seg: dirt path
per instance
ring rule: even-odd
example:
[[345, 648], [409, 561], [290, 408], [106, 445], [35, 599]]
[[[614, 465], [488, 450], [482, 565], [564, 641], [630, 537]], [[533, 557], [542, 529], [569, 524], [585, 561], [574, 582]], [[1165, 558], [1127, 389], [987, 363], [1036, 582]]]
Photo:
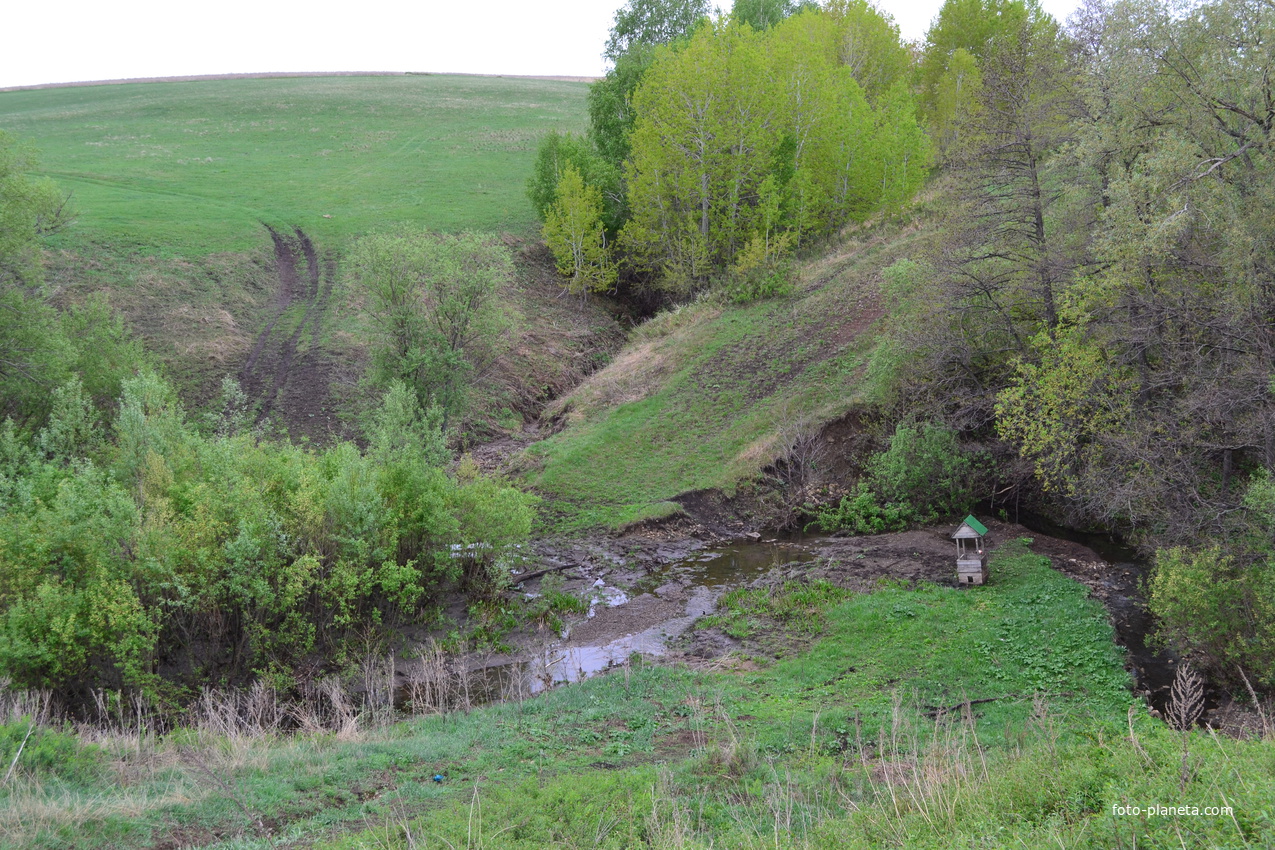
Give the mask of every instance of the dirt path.
[[[329, 257], [324, 264], [311, 238], [298, 227], [290, 234], [267, 227], [273, 244], [278, 285], [273, 312], [256, 339], [239, 377], [244, 390], [257, 406], [257, 422], [261, 423], [277, 412], [292, 437], [322, 438], [330, 435], [334, 421], [329, 388], [331, 371], [319, 348], [323, 318], [332, 290], [336, 272], [335, 260]], [[301, 341], [308, 331], [309, 345], [299, 353]], [[295, 302], [304, 303], [298, 319]], [[289, 334], [286, 330], [293, 320], [295, 325]]]

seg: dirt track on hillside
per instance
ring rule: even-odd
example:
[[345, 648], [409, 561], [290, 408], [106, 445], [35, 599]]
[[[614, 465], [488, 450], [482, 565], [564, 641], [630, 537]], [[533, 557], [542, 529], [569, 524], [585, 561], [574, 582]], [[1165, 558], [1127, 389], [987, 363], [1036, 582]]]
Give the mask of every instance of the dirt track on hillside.
[[[275, 301], [270, 317], [257, 336], [239, 377], [243, 389], [256, 405], [258, 425], [277, 414], [293, 439], [307, 436], [316, 441], [328, 437], [337, 426], [330, 391], [332, 365], [324, 358], [320, 347], [323, 319], [331, 294], [336, 273], [335, 260], [321, 257], [312, 240], [298, 227], [290, 234], [266, 226], [273, 244], [277, 279]], [[301, 340], [308, 331], [309, 345], [299, 352]], [[298, 321], [294, 306], [297, 301], [304, 304]], [[290, 319], [296, 322], [289, 333]]]

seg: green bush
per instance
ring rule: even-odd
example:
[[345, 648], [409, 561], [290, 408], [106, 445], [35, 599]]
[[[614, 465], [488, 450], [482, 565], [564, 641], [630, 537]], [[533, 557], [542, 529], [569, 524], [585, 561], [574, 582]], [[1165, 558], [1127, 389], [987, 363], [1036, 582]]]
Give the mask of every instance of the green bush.
[[1241, 667], [1252, 681], [1275, 687], [1275, 566], [1268, 559], [1243, 566], [1236, 558], [1216, 546], [1194, 551], [1178, 547], [1158, 551], [1148, 587], [1149, 608], [1159, 621], [1159, 638], [1180, 648], [1221, 681], [1239, 684]]
[[931, 522], [941, 516], [963, 514], [970, 508], [981, 476], [980, 458], [963, 450], [952, 430], [928, 423], [918, 426], [904, 423], [898, 425], [886, 451], [874, 455], [867, 463], [867, 480], [860, 481], [855, 492], [843, 497], [836, 507], [813, 508], [814, 525], [824, 531], [849, 530], [862, 535], [899, 530], [913, 524]]
[[926, 423], [922, 425], [899, 424], [887, 450], [873, 457], [867, 465], [872, 486], [883, 502], [911, 505], [921, 520], [929, 520], [941, 515], [964, 514], [973, 502], [974, 487], [980, 471], [977, 457], [965, 452], [960, 445], [955, 432], [942, 426]]
[[101, 777], [104, 766], [104, 754], [97, 745], [83, 743], [72, 733], [40, 726], [33, 726], [31, 718], [25, 718], [0, 725], [0, 769], [6, 770], [18, 755], [15, 771], [23, 771], [38, 776], [53, 776], [70, 783], [88, 784]]
[[[161, 700], [185, 686], [204, 684], [212, 671], [230, 680], [263, 674], [286, 686], [302, 664], [353, 657], [349, 648], [389, 635], [403, 623], [429, 621], [441, 593], [461, 578], [461, 561], [449, 557], [453, 544], [483, 544], [476, 574], [462, 588], [481, 600], [493, 599], [507, 573], [507, 556], [530, 532], [535, 499], [464, 464], [450, 476], [438, 409], [422, 410], [413, 393], [401, 384], [393, 384], [372, 424], [368, 451], [344, 442], [319, 451], [259, 438], [236, 427], [192, 428], [168, 383], [152, 372], [127, 380], [114, 427], [99, 435], [80, 386], [71, 381], [58, 396], [48, 426], [33, 437], [8, 424], [0, 428], [0, 673], [19, 687], [51, 688], [69, 696], [93, 688], [138, 688]], [[159, 659], [167, 659], [171, 678], [159, 678]], [[101, 465], [78, 457], [88, 445]]]
[[835, 507], [815, 507], [813, 526], [825, 532], [847, 530], [857, 534], [877, 534], [904, 529], [919, 518], [914, 509], [907, 503], [881, 503], [879, 497], [866, 482], [859, 482], [856, 491], [843, 497]]
[[734, 304], [744, 304], [764, 299], [785, 297], [793, 293], [791, 268], [787, 263], [763, 266], [733, 275], [724, 288], [726, 297]]

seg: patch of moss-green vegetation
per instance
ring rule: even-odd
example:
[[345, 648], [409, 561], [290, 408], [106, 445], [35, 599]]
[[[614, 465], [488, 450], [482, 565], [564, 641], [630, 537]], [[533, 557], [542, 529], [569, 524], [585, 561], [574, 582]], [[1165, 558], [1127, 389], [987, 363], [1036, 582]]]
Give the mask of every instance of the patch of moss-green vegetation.
[[[1037, 698], [1047, 700], [1055, 711], [1075, 712], [1086, 717], [1118, 717], [1129, 703], [1128, 677], [1102, 606], [1087, 597], [1087, 589], [1050, 568], [1048, 558], [1033, 554], [1020, 542], [1003, 548], [993, 562], [991, 584], [975, 590], [933, 585], [912, 588], [892, 583], [869, 595], [855, 595], [826, 609], [825, 637], [800, 657], [781, 660], [750, 680], [761, 697], [749, 704], [749, 713], [782, 715], [793, 710], [821, 711], [826, 722], [843, 728], [857, 724], [874, 734], [895, 716], [898, 695], [930, 712], [975, 701], [983, 732], [993, 735], [1025, 723]], [[779, 607], [768, 623], [781, 625], [803, 596], [790, 590], [777, 596], [794, 600]], [[736, 601], [723, 617], [761, 608], [755, 592]], [[803, 594], [834, 599], [836, 595], [813, 585]]]
[[816, 635], [822, 633], [827, 623], [825, 611], [829, 606], [850, 596], [852, 592], [823, 580], [808, 582], [789, 580], [781, 586], [761, 589], [738, 588], [724, 594], [718, 605], [719, 613], [702, 618], [695, 625], [700, 628], [719, 627], [729, 636], [738, 640], [754, 638], [761, 634], [775, 632], [799, 635]]
[[73, 195], [78, 217], [72, 229], [58, 238], [59, 245], [104, 244], [116, 253], [199, 256], [222, 251], [247, 251], [263, 243], [262, 223], [285, 229], [301, 227], [318, 242], [332, 244], [399, 221], [437, 230], [530, 230], [536, 219], [523, 190], [538, 141], [547, 130], [579, 131], [584, 123], [585, 83], [525, 79], [413, 75], [395, 76], [217, 80], [76, 87], [0, 93], [0, 127], [37, 147], [41, 169]]
[[881, 310], [879, 270], [920, 245], [929, 234], [881, 235], [891, 228], [883, 225], [880, 231], [853, 237], [820, 261], [807, 265], [792, 296], [739, 306], [713, 296], [662, 314], [636, 329], [624, 351], [549, 412], [563, 414], [569, 427], [529, 451], [535, 470], [528, 478], [557, 512], [560, 531], [603, 526], [620, 527], [671, 512], [677, 495], [714, 488], [730, 493], [785, 454], [794, 442], [869, 398], [872, 390], [864, 376], [877, 340], [871, 329]]

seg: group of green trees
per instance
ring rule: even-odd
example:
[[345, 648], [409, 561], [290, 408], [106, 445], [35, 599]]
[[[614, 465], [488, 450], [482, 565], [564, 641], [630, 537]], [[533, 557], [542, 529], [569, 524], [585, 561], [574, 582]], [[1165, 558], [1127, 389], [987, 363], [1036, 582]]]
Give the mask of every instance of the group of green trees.
[[511, 272], [507, 251], [483, 238], [396, 233], [366, 238], [355, 253], [354, 266], [374, 305], [381, 337], [375, 375], [383, 391], [366, 429], [366, 449], [346, 441], [317, 450], [255, 431], [245, 395], [227, 378], [218, 414], [193, 419], [185, 414], [175, 392], [104, 302], [67, 303], [42, 280], [42, 238], [68, 219], [66, 199], [50, 183], [32, 177], [33, 157], [0, 135], [0, 541], [0, 675], [16, 686], [49, 688], [70, 701], [87, 700], [91, 689], [125, 687], [175, 703], [200, 686], [268, 676], [286, 688], [305, 676], [391, 646], [394, 626], [434, 620], [442, 592], [458, 589], [479, 604], [501, 591], [507, 553], [531, 531], [534, 498], [461, 463], [453, 471], [444, 428], [447, 415], [463, 409], [466, 382], [483, 364], [498, 324], [493, 295]]
[[1216, 675], [1236, 679], [1240, 667], [1272, 686], [1275, 639], [1275, 525], [1267, 508], [1267, 471], [1275, 467], [1275, 189], [1274, 137], [1275, 8], [1262, 0], [1213, 0], [1183, 8], [1156, 0], [1091, 0], [1062, 28], [1033, 3], [1020, 0], [949, 0], [931, 31], [920, 62], [921, 104], [943, 164], [943, 245], [914, 268], [893, 332], [895, 350], [909, 353], [901, 374], [900, 407], [999, 449], [1000, 490], [1025, 492], [1061, 519], [1123, 530], [1148, 549], [1161, 549], [1151, 600], [1167, 631], [1208, 662]]
[[590, 128], [587, 138], [552, 135], [543, 143], [528, 193], [545, 220], [545, 235], [562, 271], [579, 291], [612, 288], [620, 267], [647, 286], [684, 295], [720, 280], [737, 287], [773, 273], [794, 250], [882, 209], [898, 208], [926, 180], [931, 146], [917, 121], [907, 54], [892, 23], [864, 0], [837, 0], [824, 6], [762, 0], [740, 0], [728, 16], [712, 20], [701, 0], [634, 0], [619, 11], [605, 55], [614, 66], [590, 91]]

